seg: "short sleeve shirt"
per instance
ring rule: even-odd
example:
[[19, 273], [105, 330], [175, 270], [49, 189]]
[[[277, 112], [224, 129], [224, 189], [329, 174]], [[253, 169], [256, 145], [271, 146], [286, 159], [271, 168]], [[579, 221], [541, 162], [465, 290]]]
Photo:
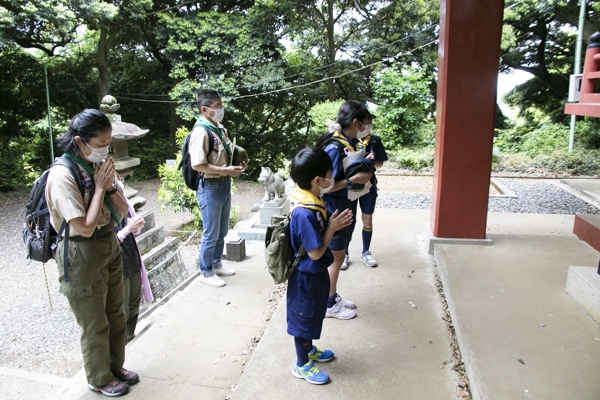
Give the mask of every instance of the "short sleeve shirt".
[[[290, 230], [292, 245], [294, 252], [294, 258], [301, 245], [304, 245], [305, 250], [309, 252], [324, 245], [322, 237], [327, 223], [323, 218], [320, 212], [315, 211], [301, 207], [297, 207], [292, 211], [290, 225]], [[328, 267], [333, 263], [333, 254], [328, 247], [322, 257], [318, 260], [313, 260], [307, 255], [302, 257], [297, 267], [299, 271], [307, 273], [317, 273], [326, 272]]]
[[[324, 150], [329, 156], [332, 162], [332, 176], [335, 181], [345, 180], [346, 178], [343, 166], [343, 162], [347, 149], [347, 148], [337, 142], [333, 140], [325, 146]], [[327, 195], [347, 197], [347, 189], [343, 188], [334, 192], [331, 192]], [[356, 147], [357, 142], [357, 138], [349, 141]], [[344, 154], [341, 153], [340, 148], [344, 148]]]
[[[195, 166], [208, 163], [220, 167], [227, 167], [230, 163], [226, 150], [218, 135], [201, 126], [195, 126], [191, 133], [189, 145], [189, 150], [191, 165]], [[231, 141], [228, 137], [226, 129], [220, 124], [217, 128], [221, 130], [223, 138], [228, 145], [230, 150], [233, 151], [233, 145]], [[213, 145], [214, 151], [209, 153], [209, 140], [213, 140]], [[217, 178], [222, 175], [206, 174], [206, 178]]]
[[[84, 180], [84, 195], [82, 196], [75, 179], [67, 167], [57, 165], [51, 168], [49, 173], [45, 192], [50, 214], [50, 220], [52, 225], [57, 232], [60, 228], [63, 220], [70, 221], [73, 219], [86, 216], [93, 192], [91, 192], [93, 186], [91, 177], [78, 165], [82, 173]], [[110, 223], [112, 219], [111, 212], [107, 205], [103, 202], [102, 208], [96, 228], [98, 229]], [[69, 236], [76, 236], [80, 234], [71, 226]], [[114, 209], [118, 213], [120, 209]]]

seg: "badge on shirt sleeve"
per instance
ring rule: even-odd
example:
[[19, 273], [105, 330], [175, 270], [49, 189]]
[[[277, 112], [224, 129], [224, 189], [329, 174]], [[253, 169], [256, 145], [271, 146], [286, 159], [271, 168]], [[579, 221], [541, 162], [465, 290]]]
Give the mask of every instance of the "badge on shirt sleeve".
[[321, 232], [324, 229], [326, 224], [321, 213], [321, 212], [318, 211], [314, 214], [316, 214], [316, 217], [320, 227]]

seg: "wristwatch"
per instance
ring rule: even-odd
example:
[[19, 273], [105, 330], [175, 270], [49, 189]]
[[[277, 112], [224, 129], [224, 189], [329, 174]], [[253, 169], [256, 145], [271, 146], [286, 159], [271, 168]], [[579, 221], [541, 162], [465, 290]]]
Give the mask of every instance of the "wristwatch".
[[108, 191], [105, 192], [109, 195], [113, 195], [117, 193], [117, 189], [115, 186], [112, 190]]
[[352, 187], [352, 183], [350, 179], [346, 179], [346, 189], [350, 188]]

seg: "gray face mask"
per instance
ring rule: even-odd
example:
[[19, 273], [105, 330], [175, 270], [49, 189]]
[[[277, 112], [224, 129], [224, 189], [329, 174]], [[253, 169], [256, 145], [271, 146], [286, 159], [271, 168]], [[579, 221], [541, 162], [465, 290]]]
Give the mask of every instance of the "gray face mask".
[[92, 153], [90, 155], [86, 155], [84, 151], [84, 154], [85, 158], [89, 161], [93, 163], [99, 163], [104, 160], [105, 160], [109, 153], [109, 148], [108, 146], [99, 148], [95, 148], [91, 147], [88, 143], [84, 143], [91, 149]]

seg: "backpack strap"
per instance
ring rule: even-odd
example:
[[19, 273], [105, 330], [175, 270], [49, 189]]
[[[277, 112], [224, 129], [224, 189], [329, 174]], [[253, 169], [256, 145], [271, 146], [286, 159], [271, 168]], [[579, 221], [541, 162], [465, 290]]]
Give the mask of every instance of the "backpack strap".
[[[291, 269], [292, 271], [295, 270], [295, 269], [299, 263], [301, 258], [305, 256], [307, 253], [305, 249], [303, 244], [301, 244], [301, 247], [300, 247], [292, 265]], [[287, 216], [288, 220], [292, 221], [291, 220], [291, 211]]]
[[[59, 240], [64, 231], [63, 265], [65, 282], [69, 282], [70, 280], [68, 273], [69, 264], [68, 259], [69, 228], [67, 221], [63, 219], [61, 226], [57, 235], [55, 243], [51, 245], [52, 250], [56, 249]], [[64, 157], [59, 157], [53, 165], [62, 165], [68, 169], [74, 177], [83, 199], [85, 188], [83, 182], [84, 179], [80, 169], [71, 159]]]

